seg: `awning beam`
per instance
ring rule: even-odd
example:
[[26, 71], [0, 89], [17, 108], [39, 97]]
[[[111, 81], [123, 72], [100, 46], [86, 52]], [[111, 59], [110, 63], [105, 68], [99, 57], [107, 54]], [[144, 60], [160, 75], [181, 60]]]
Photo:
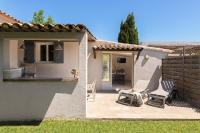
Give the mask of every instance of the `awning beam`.
[[114, 52], [112, 51], [117, 52], [132, 52], [137, 51], [140, 55], [140, 53], [143, 49], [144, 48], [140, 48], [126, 49], [105, 49], [93, 48], [93, 52], [94, 58], [95, 60], [97, 55], [96, 54], [97, 51], [101, 51], [104, 52], [102, 51], [108, 52], [109, 51]]

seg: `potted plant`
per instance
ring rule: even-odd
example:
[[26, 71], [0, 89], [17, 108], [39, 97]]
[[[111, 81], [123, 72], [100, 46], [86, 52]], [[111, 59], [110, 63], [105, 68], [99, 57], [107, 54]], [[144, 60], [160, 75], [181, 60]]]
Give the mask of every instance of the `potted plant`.
[[71, 71], [71, 75], [72, 74], [74, 78], [78, 78], [79, 74], [79, 73], [76, 69], [72, 69]]

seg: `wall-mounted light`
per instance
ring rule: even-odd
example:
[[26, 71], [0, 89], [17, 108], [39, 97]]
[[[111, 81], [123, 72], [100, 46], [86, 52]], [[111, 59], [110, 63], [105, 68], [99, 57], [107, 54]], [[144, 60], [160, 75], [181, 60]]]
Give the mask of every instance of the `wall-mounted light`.
[[144, 57], [147, 61], [149, 59], [149, 55], [146, 54]]
[[20, 45], [19, 49], [23, 49], [21, 50], [25, 49], [24, 40], [23, 40], [21, 45]]
[[58, 40], [58, 44], [57, 44], [55, 49], [56, 51], [63, 50], [63, 49], [60, 43], [60, 40]]

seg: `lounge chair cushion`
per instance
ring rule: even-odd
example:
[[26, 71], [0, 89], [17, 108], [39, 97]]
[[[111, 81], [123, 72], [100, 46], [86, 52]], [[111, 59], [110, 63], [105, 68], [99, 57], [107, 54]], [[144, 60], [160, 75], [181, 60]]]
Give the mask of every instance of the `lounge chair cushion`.
[[152, 106], [160, 107], [164, 108], [165, 106], [166, 99], [168, 98], [170, 94], [173, 90], [174, 89], [174, 85], [173, 81], [171, 81], [163, 80], [159, 86], [158, 89], [148, 94], [149, 95], [148, 98], [147, 104], [151, 105]]
[[138, 107], [142, 106], [144, 102], [143, 103], [143, 99], [141, 93], [137, 92], [134, 92], [134, 97], [135, 99], [133, 101], [133, 105], [137, 107]]
[[169, 93], [169, 92], [163, 90], [163, 89], [159, 89], [155, 91], [150, 93], [151, 94], [157, 95], [161, 95], [167, 97], [168, 97]]

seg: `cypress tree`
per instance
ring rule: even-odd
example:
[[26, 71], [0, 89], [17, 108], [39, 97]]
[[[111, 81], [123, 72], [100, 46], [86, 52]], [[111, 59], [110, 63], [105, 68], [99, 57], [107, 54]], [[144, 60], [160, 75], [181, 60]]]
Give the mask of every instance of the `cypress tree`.
[[134, 44], [138, 45], [139, 44], [138, 33], [136, 26], [134, 16], [132, 12], [131, 14], [129, 14], [124, 22], [122, 20], [120, 27], [120, 31], [118, 37], [118, 42], [125, 43]]

